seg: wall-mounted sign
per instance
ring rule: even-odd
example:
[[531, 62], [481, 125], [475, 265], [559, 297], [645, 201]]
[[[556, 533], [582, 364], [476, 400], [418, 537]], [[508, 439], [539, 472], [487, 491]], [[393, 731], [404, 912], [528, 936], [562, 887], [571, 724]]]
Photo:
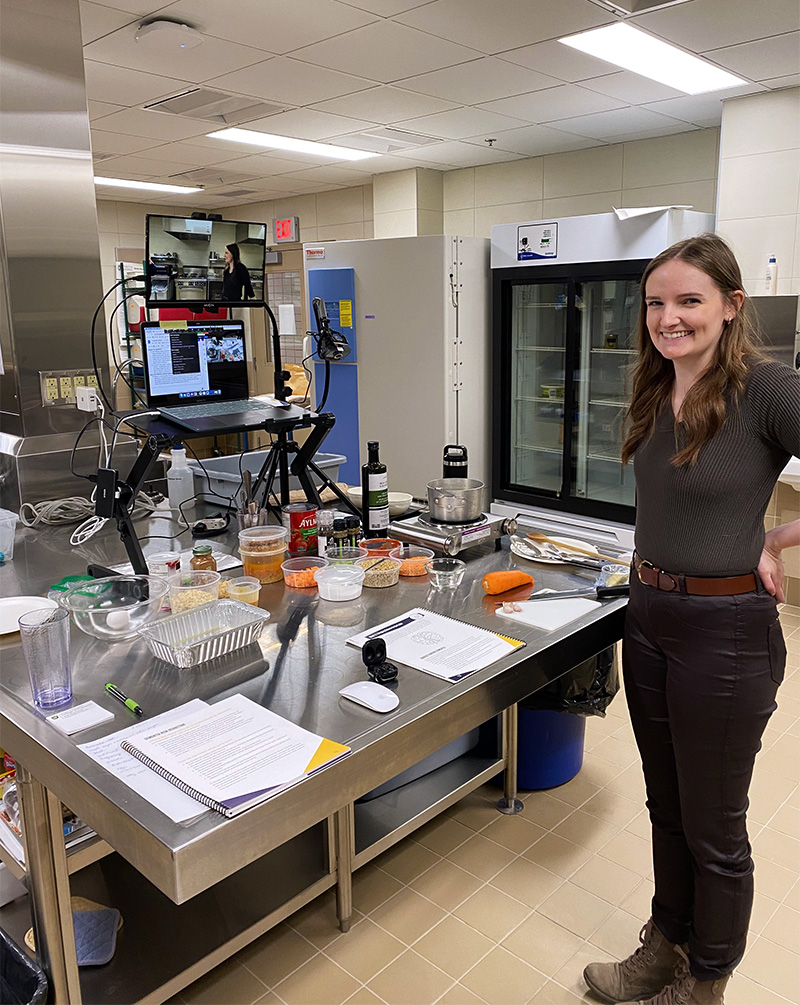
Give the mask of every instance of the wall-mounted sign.
[[299, 218], [295, 216], [291, 217], [273, 220], [273, 230], [275, 243], [297, 243], [299, 240]]

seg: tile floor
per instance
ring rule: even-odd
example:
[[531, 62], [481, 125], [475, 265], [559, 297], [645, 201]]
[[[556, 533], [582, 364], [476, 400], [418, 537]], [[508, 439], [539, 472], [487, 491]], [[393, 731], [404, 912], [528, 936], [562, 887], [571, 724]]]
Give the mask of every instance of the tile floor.
[[[643, 785], [624, 700], [620, 694], [604, 717], [587, 719], [586, 754], [582, 771], [568, 784], [546, 792], [524, 793], [524, 813], [514, 817], [500, 815], [493, 806], [499, 790], [483, 787], [360, 871], [354, 877], [355, 924], [346, 936], [337, 930], [332, 890], [176, 996], [173, 1002], [203, 1005], [341, 1005], [433, 1005], [568, 1005], [591, 1001], [580, 977], [587, 962], [625, 957], [636, 945], [639, 928], [649, 914], [651, 871], [648, 824], [643, 809]], [[751, 789], [750, 832], [756, 863], [756, 892], [748, 951], [725, 995], [728, 1005], [783, 1005], [800, 1003], [800, 607], [784, 607], [781, 616], [789, 653], [786, 677], [779, 694], [779, 707], [767, 729]]]

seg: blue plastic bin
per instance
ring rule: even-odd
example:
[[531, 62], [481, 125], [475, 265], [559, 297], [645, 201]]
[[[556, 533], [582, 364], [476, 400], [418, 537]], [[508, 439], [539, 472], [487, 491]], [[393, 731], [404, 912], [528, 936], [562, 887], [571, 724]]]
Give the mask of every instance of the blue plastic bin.
[[584, 716], [561, 711], [518, 709], [518, 789], [523, 790], [535, 790], [552, 788], [564, 784], [575, 776], [582, 767], [586, 720]]

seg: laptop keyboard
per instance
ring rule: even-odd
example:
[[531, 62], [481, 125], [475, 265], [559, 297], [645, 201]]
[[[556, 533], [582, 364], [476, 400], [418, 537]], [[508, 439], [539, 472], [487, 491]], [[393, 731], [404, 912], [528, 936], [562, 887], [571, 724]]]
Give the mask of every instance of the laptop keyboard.
[[162, 410], [164, 414], [187, 418], [222, 415], [233, 413], [256, 411], [272, 411], [272, 407], [265, 402], [261, 402], [251, 399], [243, 399], [226, 402], [201, 404], [195, 405], [174, 407]]

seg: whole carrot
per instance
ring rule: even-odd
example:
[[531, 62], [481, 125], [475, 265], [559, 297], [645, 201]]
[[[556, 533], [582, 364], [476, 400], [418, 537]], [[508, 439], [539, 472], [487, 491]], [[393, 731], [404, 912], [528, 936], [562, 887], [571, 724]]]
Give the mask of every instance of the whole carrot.
[[516, 587], [527, 585], [533, 585], [534, 579], [530, 574], [517, 570], [489, 572], [482, 578], [482, 585], [485, 592], [491, 595], [500, 594]]

